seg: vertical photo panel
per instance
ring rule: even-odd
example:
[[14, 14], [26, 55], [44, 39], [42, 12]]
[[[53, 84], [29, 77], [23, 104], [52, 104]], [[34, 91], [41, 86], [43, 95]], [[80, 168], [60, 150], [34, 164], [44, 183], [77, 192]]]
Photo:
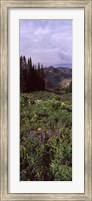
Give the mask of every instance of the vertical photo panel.
[[20, 45], [20, 181], [72, 181], [72, 19], [54, 20], [45, 19], [47, 20], [20, 19], [19, 25], [20, 33], [19, 41]]

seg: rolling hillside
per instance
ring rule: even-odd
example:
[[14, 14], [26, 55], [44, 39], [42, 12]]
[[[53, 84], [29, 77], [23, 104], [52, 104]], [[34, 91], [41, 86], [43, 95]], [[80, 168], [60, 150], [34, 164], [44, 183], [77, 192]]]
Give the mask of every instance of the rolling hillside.
[[71, 68], [59, 67], [56, 68], [52, 66], [48, 67], [46, 67], [44, 68], [45, 80], [46, 89], [59, 89], [59, 90], [72, 80], [72, 70]]

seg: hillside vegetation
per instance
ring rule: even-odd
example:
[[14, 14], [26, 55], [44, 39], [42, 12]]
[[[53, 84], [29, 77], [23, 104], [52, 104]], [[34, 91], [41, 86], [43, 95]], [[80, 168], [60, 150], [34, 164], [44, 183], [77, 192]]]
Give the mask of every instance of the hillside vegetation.
[[[56, 90], [56, 89], [61, 90], [59, 89], [65, 88], [68, 82], [70, 83], [72, 79], [72, 70], [71, 68], [61, 67], [56, 67], [56, 68], [52, 66], [44, 68], [45, 82], [45, 86], [47, 90], [48, 88]], [[65, 83], [64, 81], [65, 79]]]
[[71, 131], [72, 125], [72, 93], [66, 93], [62, 95], [44, 91], [38, 91], [40, 92], [21, 93], [20, 98], [20, 120], [21, 118], [20, 125], [20, 180], [25, 181], [68, 181], [72, 180], [72, 129]]

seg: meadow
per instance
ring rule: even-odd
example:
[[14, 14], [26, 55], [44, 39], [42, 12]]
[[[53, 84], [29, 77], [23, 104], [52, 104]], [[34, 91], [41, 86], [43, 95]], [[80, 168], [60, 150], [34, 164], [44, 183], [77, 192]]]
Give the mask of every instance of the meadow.
[[40, 91], [36, 92], [37, 91], [29, 93], [21, 93], [20, 96], [20, 180], [23, 181], [72, 181], [72, 93], [66, 93], [61, 95], [53, 92]]

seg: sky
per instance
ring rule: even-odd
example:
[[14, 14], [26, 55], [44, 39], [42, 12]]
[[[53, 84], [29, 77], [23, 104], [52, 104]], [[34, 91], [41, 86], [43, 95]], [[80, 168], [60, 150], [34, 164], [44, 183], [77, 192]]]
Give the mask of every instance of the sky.
[[35, 64], [39, 62], [44, 65], [51, 65], [60, 64], [64, 65], [69, 64], [70, 66], [68, 67], [71, 67], [72, 63], [72, 20], [32, 20], [28, 19], [28, 20], [25, 19], [21, 19], [20, 22], [20, 55], [24, 56], [25, 54], [26, 58], [32, 57], [32, 62]]

